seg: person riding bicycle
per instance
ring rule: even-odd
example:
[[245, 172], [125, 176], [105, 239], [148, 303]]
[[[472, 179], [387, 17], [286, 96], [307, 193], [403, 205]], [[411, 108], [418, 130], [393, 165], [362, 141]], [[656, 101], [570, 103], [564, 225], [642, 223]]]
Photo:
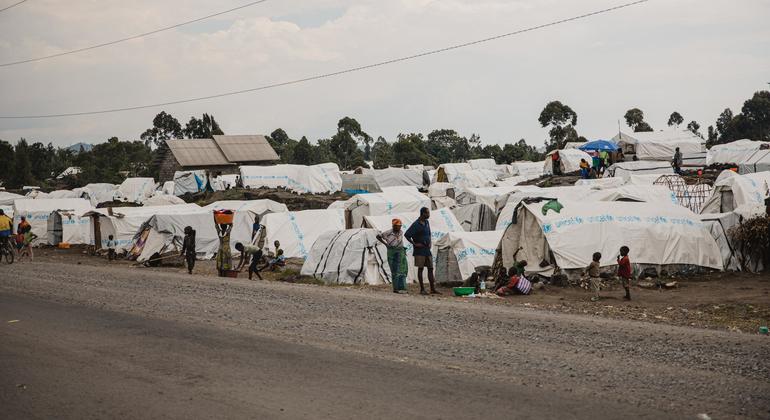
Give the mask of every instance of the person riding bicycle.
[[13, 223], [12, 219], [7, 216], [1, 208], [0, 211], [0, 246], [9, 246], [13, 249], [13, 246], [10, 241], [13, 236]]

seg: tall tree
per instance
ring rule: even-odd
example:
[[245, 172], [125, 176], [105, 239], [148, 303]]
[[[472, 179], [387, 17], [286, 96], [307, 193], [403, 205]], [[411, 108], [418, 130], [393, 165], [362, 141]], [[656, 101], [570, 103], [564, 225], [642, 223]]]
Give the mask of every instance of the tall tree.
[[224, 133], [216, 121], [213, 115], [211, 115], [204, 113], [200, 120], [193, 116], [183, 129], [183, 133], [185, 137], [193, 139], [194, 138], [211, 138], [215, 135], [223, 135]]
[[276, 152], [284, 163], [289, 163], [288, 156], [285, 156], [288, 145], [291, 140], [287, 133], [281, 128], [278, 128], [271, 133], [267, 138], [268, 141], [271, 146]]
[[684, 122], [684, 120], [681, 114], [676, 111], [674, 111], [670, 116], [668, 121], [668, 125], [669, 127], [673, 126], [677, 126], [677, 127]]
[[32, 167], [29, 154], [29, 146], [26, 140], [23, 138], [16, 143], [14, 154], [14, 164], [10, 184], [15, 187], [20, 188], [25, 185], [28, 185], [36, 183], [32, 173]]
[[183, 137], [183, 131], [181, 125], [177, 119], [163, 111], [162, 110], [153, 120], [153, 126], [142, 133], [140, 137], [148, 146], [154, 145], [158, 147], [165, 143], [165, 140], [172, 139], [178, 139]]
[[313, 164], [313, 148], [306, 137], [304, 135], [293, 149], [292, 157], [292, 161], [294, 164], [309, 165]]
[[628, 126], [634, 130], [634, 132], [638, 132], [653, 131], [652, 127], [648, 123], [644, 121], [644, 115], [643, 111], [637, 108], [632, 108], [625, 113], [624, 118]]
[[718, 134], [716, 130], [713, 125], [709, 125], [707, 131], [707, 142], [706, 144], [709, 148], [718, 142]]
[[409, 134], [398, 134], [398, 140], [392, 145], [393, 155], [393, 161], [402, 164], [424, 164], [431, 165], [436, 163], [426, 151], [422, 134], [415, 133]]
[[693, 120], [687, 125], [687, 130], [691, 132], [699, 137], [703, 138], [702, 134], [699, 132], [700, 124]]
[[562, 149], [567, 142], [576, 140], [578, 136], [574, 126], [577, 125], [577, 113], [567, 105], [563, 104], [559, 101], [552, 101], [546, 105], [539, 116], [538, 120], [543, 128], [550, 126], [549, 134], [550, 138], [546, 145], [548, 150]]
[[377, 141], [373, 144], [371, 156], [372, 155], [373, 166], [377, 169], [382, 169], [387, 168], [394, 163], [393, 158], [393, 151], [391, 145], [382, 137], [378, 137]]
[[371, 144], [373, 141], [372, 137], [365, 132], [358, 121], [347, 116], [338, 121], [338, 134], [342, 134], [349, 135], [354, 141], [362, 143], [364, 152], [363, 157], [366, 160], [370, 160]]
[[15, 168], [14, 161], [14, 149], [12, 144], [6, 141], [0, 140], [0, 167], [8, 169], [6, 170], [0, 171], [0, 184], [6, 184], [12, 181], [13, 168]]
[[770, 140], [770, 91], [761, 91], [754, 93], [751, 99], [745, 101], [742, 109], [742, 113], [749, 127], [750, 134], [750, 138], [754, 140], [766, 141]]

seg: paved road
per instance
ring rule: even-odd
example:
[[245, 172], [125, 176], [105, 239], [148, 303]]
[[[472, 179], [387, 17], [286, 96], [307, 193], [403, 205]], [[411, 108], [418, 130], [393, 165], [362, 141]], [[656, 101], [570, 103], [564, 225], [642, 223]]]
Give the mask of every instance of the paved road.
[[768, 418], [770, 414], [770, 341], [765, 337], [534, 311], [502, 305], [398, 295], [354, 289], [216, 279], [138, 269], [41, 263], [34, 266], [15, 264], [0, 273], [0, 418], [63, 418], [471, 418], [694, 418], [702, 412], [714, 418]]

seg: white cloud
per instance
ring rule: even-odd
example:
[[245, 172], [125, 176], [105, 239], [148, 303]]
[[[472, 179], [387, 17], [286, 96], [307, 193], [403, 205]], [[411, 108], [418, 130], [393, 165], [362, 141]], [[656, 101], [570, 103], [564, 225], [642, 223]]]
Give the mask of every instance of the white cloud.
[[[770, 30], [765, 23], [770, 15], [770, 4], [761, 0], [736, 2], [683, 0], [677, 2], [655, 1], [616, 12], [418, 60], [324, 80], [256, 93], [164, 108], [184, 123], [192, 114], [213, 113], [228, 133], [267, 133], [280, 126], [296, 137], [322, 138], [333, 133], [337, 119], [347, 115], [357, 118], [371, 135], [392, 139], [400, 132], [427, 132], [436, 128], [454, 128], [465, 134], [479, 133], [485, 142], [506, 142], [523, 137], [539, 145], [548, 134], [536, 122], [540, 111], [549, 100], [560, 99], [579, 112], [578, 132], [590, 138], [610, 137], [617, 129], [617, 121], [629, 107], [641, 107], [654, 127], [662, 127], [673, 109], [707, 127], [725, 106], [736, 108], [755, 91], [766, 87], [770, 65]], [[206, 22], [93, 51], [15, 67], [0, 68], [0, 115], [68, 112], [154, 103], [258, 86], [356, 66], [506, 32], [619, 4], [609, 0], [564, 1], [440, 0], [313, 0], [270, 1]], [[51, 0], [35, 0], [0, 15], [0, 62], [49, 54], [138, 33], [244, 3], [233, 0], [212, 3], [199, 0], [176, 2], [97, 0], [64, 3]], [[20, 137], [63, 145], [79, 141], [99, 142], [115, 134], [124, 139], [137, 138], [161, 108], [114, 114], [45, 120], [0, 120], [0, 138], [13, 142]]]

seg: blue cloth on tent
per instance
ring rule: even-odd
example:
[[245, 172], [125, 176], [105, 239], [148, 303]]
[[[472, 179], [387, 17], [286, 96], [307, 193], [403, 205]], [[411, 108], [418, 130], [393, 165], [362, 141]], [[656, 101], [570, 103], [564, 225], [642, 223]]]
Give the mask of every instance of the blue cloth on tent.
[[604, 140], [596, 140], [594, 141], [588, 142], [578, 147], [578, 149], [583, 151], [590, 150], [594, 150], [598, 151], [602, 150], [609, 151], [617, 151], [620, 147], [615, 143], [610, 141]]

